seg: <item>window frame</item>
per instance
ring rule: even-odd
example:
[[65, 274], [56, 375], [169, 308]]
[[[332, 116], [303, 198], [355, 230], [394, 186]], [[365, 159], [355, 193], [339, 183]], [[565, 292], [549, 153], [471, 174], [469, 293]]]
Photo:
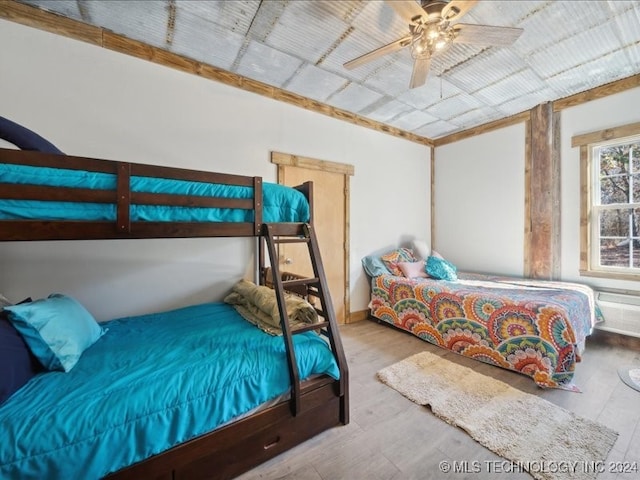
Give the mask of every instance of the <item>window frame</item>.
[[[595, 195], [600, 195], [598, 174], [595, 170], [597, 160], [593, 157], [596, 149], [622, 143], [640, 141], [640, 122], [635, 123], [572, 137], [572, 147], [580, 147], [580, 262], [579, 269], [580, 275], [605, 278], [632, 280], [636, 281], [640, 280], [640, 268], [624, 267], [600, 266], [597, 261], [600, 255], [599, 242], [599, 221], [595, 216], [602, 211], [613, 207], [607, 206], [603, 207], [595, 202]], [[629, 208], [634, 204], [628, 202]]]

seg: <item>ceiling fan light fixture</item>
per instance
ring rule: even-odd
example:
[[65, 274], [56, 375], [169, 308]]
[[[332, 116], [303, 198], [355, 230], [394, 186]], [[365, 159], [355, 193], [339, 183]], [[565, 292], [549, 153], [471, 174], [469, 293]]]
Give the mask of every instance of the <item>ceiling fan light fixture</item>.
[[431, 39], [436, 39], [440, 36], [440, 32], [439, 29], [435, 28], [431, 28], [427, 30], [427, 36]]
[[455, 36], [455, 32], [453, 28], [447, 24], [438, 23], [440, 24], [425, 25], [420, 31], [415, 34], [411, 44], [411, 54], [413, 59], [428, 59], [437, 54], [444, 52], [452, 43]]

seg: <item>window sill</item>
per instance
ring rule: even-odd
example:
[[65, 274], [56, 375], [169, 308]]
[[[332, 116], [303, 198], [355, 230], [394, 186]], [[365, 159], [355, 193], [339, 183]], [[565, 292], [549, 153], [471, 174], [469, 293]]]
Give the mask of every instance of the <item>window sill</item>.
[[607, 271], [583, 270], [579, 270], [580, 276], [601, 278], [608, 279], [612, 279], [632, 281], [640, 281], [640, 274], [628, 273], [619, 273]]

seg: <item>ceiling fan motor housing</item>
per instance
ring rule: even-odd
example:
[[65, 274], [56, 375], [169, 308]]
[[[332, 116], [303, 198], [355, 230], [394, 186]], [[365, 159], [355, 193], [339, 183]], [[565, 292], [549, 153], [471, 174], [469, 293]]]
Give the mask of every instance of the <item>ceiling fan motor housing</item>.
[[447, 4], [447, 2], [442, 0], [422, 0], [421, 5], [423, 9], [427, 14], [430, 20], [433, 18], [441, 18], [441, 13], [443, 9]]

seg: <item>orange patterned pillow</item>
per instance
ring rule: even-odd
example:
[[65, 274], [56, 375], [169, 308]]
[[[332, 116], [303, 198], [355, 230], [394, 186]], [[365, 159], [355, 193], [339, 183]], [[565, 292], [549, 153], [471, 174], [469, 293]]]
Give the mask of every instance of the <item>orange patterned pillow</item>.
[[404, 262], [415, 262], [416, 260], [411, 250], [406, 248], [400, 248], [381, 256], [381, 259], [393, 276], [403, 276], [402, 272], [397, 263]]

